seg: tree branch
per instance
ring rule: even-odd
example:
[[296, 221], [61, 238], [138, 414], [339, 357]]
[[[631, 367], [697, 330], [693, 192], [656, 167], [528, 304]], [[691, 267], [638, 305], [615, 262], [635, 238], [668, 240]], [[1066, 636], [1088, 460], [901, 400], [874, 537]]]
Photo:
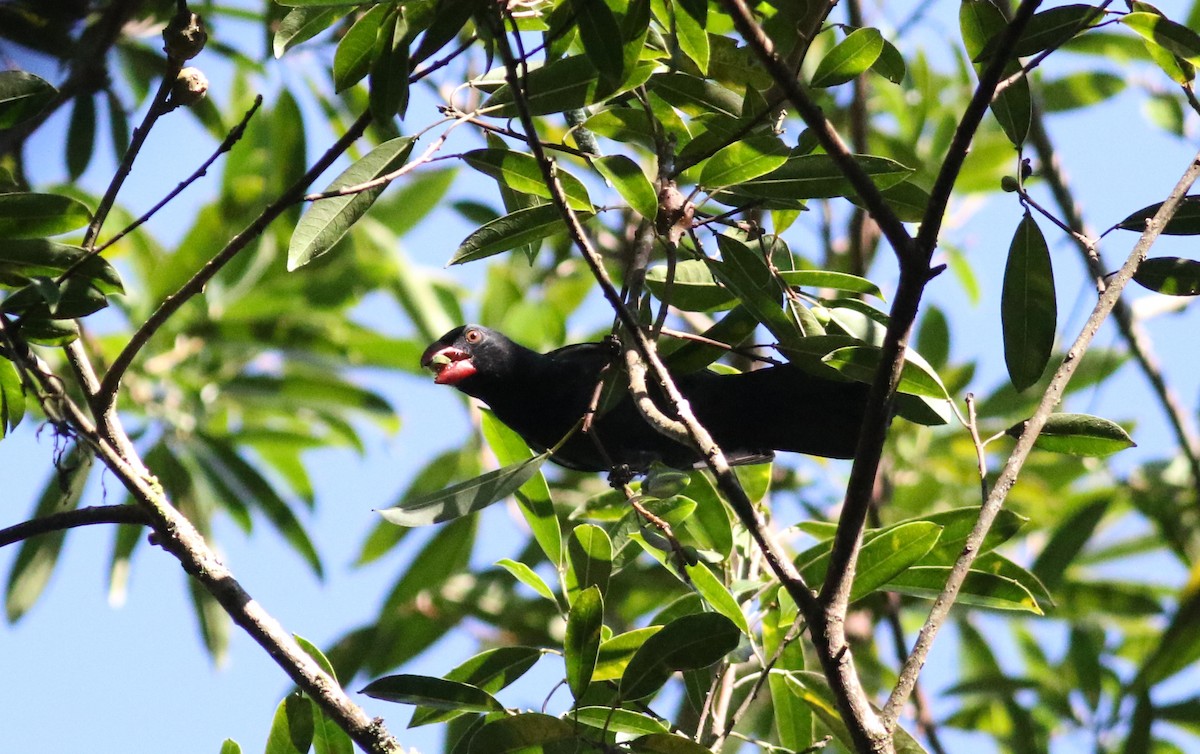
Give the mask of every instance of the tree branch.
[[892, 729], [915, 683], [938, 631], [949, 612], [989, 529], [999, 512], [1041, 430], [1063, 393], [1099, 327], [1113, 310], [1126, 285], [1200, 173], [1200, 153], [1192, 161], [1166, 200], [1151, 220], [1124, 264], [1101, 295], [1092, 313], [1056, 371], [1036, 411], [1027, 421], [1015, 447], [988, 497], [942, 592], [936, 600], [882, 713], [885, 724]]
[[84, 412], [61, 390], [61, 382], [35, 356], [22, 364], [52, 402], [59, 407], [79, 438], [95, 449], [97, 455], [128, 490], [140, 512], [159, 538], [160, 545], [178, 559], [184, 569], [214, 597], [235, 623], [242, 627], [275, 661], [295, 683], [327, 713], [363, 750], [373, 754], [396, 754], [401, 748], [380, 720], [372, 719], [348, 697], [337, 681], [328, 674], [302, 649], [289, 632], [246, 592], [188, 519], [171, 504], [154, 478], [142, 471], [140, 458], [126, 459], [95, 427]]
[[40, 535], [88, 525], [101, 524], [130, 524], [149, 525], [150, 519], [141, 508], [130, 505], [106, 505], [102, 506], [86, 507], [57, 513], [23, 522], [0, 530], [0, 547], [2, 547]]

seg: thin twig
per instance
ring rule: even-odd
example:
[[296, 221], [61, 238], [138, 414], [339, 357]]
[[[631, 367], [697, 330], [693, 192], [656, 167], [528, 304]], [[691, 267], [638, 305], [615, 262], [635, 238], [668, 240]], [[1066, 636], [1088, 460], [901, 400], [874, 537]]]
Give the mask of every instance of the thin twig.
[[935, 602], [882, 713], [886, 725], [891, 729], [914, 686], [939, 628], [943, 624], [992, 524], [1001, 508], [1036, 440], [1052, 411], [1061, 399], [1065, 389], [1099, 327], [1112, 311], [1125, 287], [1200, 173], [1200, 153], [1191, 162], [1181, 178], [1145, 229], [1120, 271], [1111, 279], [1107, 288], [1100, 297], [1092, 313], [1056, 371], [1034, 414], [1025, 422], [1024, 429], [988, 497], [941, 594]]
[[72, 528], [97, 524], [131, 524], [148, 525], [150, 521], [149, 516], [139, 507], [128, 505], [106, 505], [80, 508], [44, 516], [0, 529], [0, 547], [2, 547], [40, 535], [63, 531]]
[[144, 472], [139, 459], [135, 465], [126, 460], [96, 429], [85, 413], [61, 390], [61, 382], [37, 360], [26, 366], [50, 399], [63, 410], [77, 437], [95, 450], [97, 455], [128, 491], [156, 534], [160, 545], [177, 558], [185, 570], [213, 596], [235, 623], [242, 627], [276, 662], [294, 682], [328, 714], [365, 751], [375, 754], [396, 754], [401, 748], [380, 720], [371, 718], [349, 698], [334, 678], [325, 672], [282, 625], [246, 592], [188, 519], [171, 504], [155, 479]]

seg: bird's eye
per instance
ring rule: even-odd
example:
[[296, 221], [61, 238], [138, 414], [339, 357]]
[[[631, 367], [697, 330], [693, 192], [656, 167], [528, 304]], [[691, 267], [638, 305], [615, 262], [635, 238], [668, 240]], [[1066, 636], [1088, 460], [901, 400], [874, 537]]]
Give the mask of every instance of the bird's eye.
[[474, 329], [470, 329], [465, 333], [465, 337], [468, 343], [476, 344], [483, 340], [483, 334], [481, 331]]

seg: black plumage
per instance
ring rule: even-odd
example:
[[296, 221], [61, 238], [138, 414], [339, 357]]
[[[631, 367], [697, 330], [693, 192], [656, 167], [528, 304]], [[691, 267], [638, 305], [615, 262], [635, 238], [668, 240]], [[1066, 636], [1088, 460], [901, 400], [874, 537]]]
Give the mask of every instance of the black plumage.
[[[718, 374], [707, 370], [675, 376], [676, 384], [696, 415], [733, 464], [767, 460], [775, 450], [836, 458], [853, 457], [868, 391], [864, 384], [819, 378], [786, 363], [738, 374]], [[435, 371], [438, 384], [449, 384], [487, 404], [497, 417], [539, 451], [555, 446], [578, 423], [589, 407], [602, 370], [615, 354], [609, 343], [587, 343], [571, 345], [543, 354], [525, 348], [498, 332], [475, 324], [454, 329], [426, 349], [420, 364]], [[656, 460], [677, 468], [690, 468], [703, 461], [699, 452], [656, 431], [643, 418], [627, 395], [597, 417], [588, 436], [578, 431], [552, 457], [563, 466], [584, 471], [606, 471], [622, 464], [640, 472]], [[655, 400], [671, 416], [666, 400]]]

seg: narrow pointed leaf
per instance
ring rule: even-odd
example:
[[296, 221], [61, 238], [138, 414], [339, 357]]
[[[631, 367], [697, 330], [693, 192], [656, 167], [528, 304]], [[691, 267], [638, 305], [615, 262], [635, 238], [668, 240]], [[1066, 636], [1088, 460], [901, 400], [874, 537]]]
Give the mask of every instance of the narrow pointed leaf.
[[[446, 674], [445, 680], [464, 683], [492, 694], [505, 688], [523, 676], [537, 661], [542, 655], [542, 651], [534, 647], [518, 646], [505, 646], [483, 651], [465, 661]], [[409, 728], [433, 723], [449, 721], [467, 712], [464, 710], [435, 709], [431, 707], [419, 707], [414, 711]]]
[[646, 285], [655, 297], [683, 311], [718, 311], [731, 308], [738, 303], [738, 299], [730, 290], [718, 283], [707, 263], [701, 260], [684, 260], [677, 263], [670, 286], [667, 285], [668, 266], [656, 265], [646, 272]]
[[[833, 351], [822, 358], [824, 362], [848, 377], [869, 384], [873, 379], [879, 364], [880, 350], [873, 346], [847, 346]], [[950, 399], [946, 388], [934, 370], [913, 352], [907, 353], [897, 391], [908, 394], [937, 399]]]
[[622, 34], [615, 15], [604, 0], [570, 0], [570, 5], [574, 12], [580, 39], [588, 58], [598, 71], [600, 78], [608, 88], [613, 88], [620, 83], [624, 58], [621, 42]]
[[0, 357], [0, 440], [4, 437], [22, 421], [25, 413], [25, 401], [24, 388], [20, 374], [13, 362]]
[[373, 7], [356, 20], [338, 43], [334, 56], [332, 74], [335, 91], [341, 92], [357, 83], [365, 77], [370, 69], [371, 63], [380, 26], [390, 13], [391, 7], [385, 3]]
[[[515, 191], [548, 199], [552, 196], [536, 160], [532, 155], [504, 149], [478, 149], [463, 154], [463, 160], [477, 170], [494, 178], [499, 182]], [[593, 208], [584, 185], [572, 175], [559, 167], [557, 174], [560, 183], [571, 207], [578, 212], [590, 212]]]
[[697, 613], [677, 618], [645, 641], [628, 664], [620, 681], [620, 696], [627, 700], [640, 699], [657, 691], [675, 671], [697, 669], [716, 663], [737, 646], [742, 632], [727, 618], [716, 613]]
[[[538, 470], [516, 490], [515, 494], [521, 513], [549, 561], [556, 565], [562, 562], [562, 531], [553, 503], [550, 490], [543, 474]], [[481, 425], [484, 437], [499, 463], [506, 466], [524, 461], [534, 456], [533, 452], [519, 435], [497, 419], [490, 410], [484, 410]]]
[[[1049, 416], [1034, 446], [1044, 450], [1078, 456], [1103, 457], [1136, 445], [1125, 429], [1116, 423], [1104, 418], [1085, 414], [1069, 413], [1056, 413]], [[1024, 430], [1024, 421], [1010, 428], [1007, 433], [1015, 438]]]
[[557, 602], [554, 593], [541, 577], [531, 568], [525, 564], [505, 557], [495, 563], [505, 570], [520, 582], [533, 589], [536, 593], [552, 602]]
[[[288, 270], [294, 270], [331, 250], [350, 228], [370, 207], [387, 186], [381, 185], [362, 192], [317, 201], [302, 215], [290, 242], [288, 252]], [[333, 190], [359, 185], [394, 171], [404, 164], [411, 152], [414, 139], [410, 137], [400, 137], [381, 144], [338, 176], [326, 190]]]
[[314, 730], [313, 708], [308, 699], [299, 692], [295, 692], [288, 695], [278, 706], [272, 722], [265, 748], [266, 754], [307, 754], [313, 742]]
[[536, 754], [546, 751], [546, 747], [571, 741], [576, 737], [575, 724], [543, 713], [525, 713], [497, 719], [486, 724], [475, 733], [467, 750], [468, 754]]
[[280, 58], [287, 50], [312, 38], [329, 28], [342, 14], [333, 8], [319, 7], [293, 8], [280, 22], [272, 40], [272, 53], [276, 59]]
[[414, 704], [441, 709], [465, 712], [480, 712], [503, 711], [503, 706], [492, 695], [470, 684], [438, 678], [408, 674], [399, 674], [383, 677], [370, 683], [360, 692], [374, 698], [397, 703]]
[[830, 288], [838, 290], [869, 295], [883, 299], [882, 291], [872, 282], [864, 278], [846, 273], [824, 270], [790, 270], [780, 272], [780, 277], [791, 286], [811, 288]]
[[1150, 42], [1195, 65], [1200, 65], [1200, 35], [1182, 24], [1173, 21], [1161, 15], [1149, 12], [1135, 12], [1119, 17], [1120, 22]]
[[604, 603], [600, 588], [591, 586], [578, 593], [573, 601], [567, 617], [564, 642], [564, 654], [567, 682], [573, 696], [577, 700], [581, 699], [590, 686], [597, 661], [601, 638], [601, 630], [603, 623]]
[[[1177, 208], [1176, 212], [1161, 232], [1165, 235], [1177, 235], [1181, 236], [1200, 235], [1200, 195], [1190, 195], [1183, 198]], [[1141, 209], [1133, 213], [1116, 225], [1118, 228], [1139, 233], [1145, 231], [1147, 221], [1154, 217], [1162, 205], [1162, 201]]]
[[411, 499], [395, 507], [378, 511], [387, 521], [400, 526], [420, 526], [455, 519], [486, 507], [510, 495], [535, 474], [549, 456], [545, 452], [530, 459], [495, 470], [432, 494]]
[[[1010, 578], [972, 569], [964, 582], [956, 603], [1003, 610], [1025, 611], [1040, 615], [1044, 613], [1029, 589]], [[951, 567], [933, 566], [912, 566], [884, 585], [884, 590], [933, 599], [940, 594], [950, 574]]]
[[597, 706], [577, 708], [571, 712], [571, 719], [589, 727], [619, 733], [638, 735], [669, 732], [665, 723], [656, 718], [627, 709]]
[[1051, 260], [1045, 239], [1028, 210], [1017, 228], [1010, 246], [1003, 286], [1001, 313], [1006, 363], [1012, 384], [1020, 392], [1037, 382], [1048, 364], [1053, 347], [1057, 313], [1056, 298]]
[[[562, 217], [555, 206], [550, 204], [539, 204], [526, 208], [517, 210], [485, 224], [466, 238], [453, 255], [447, 265], [455, 265], [478, 260], [531, 243], [538, 242], [564, 230]], [[581, 221], [589, 219], [591, 213], [578, 213]]]
[[607, 533], [600, 527], [590, 524], [582, 524], [572, 531], [567, 542], [567, 556], [568, 568], [565, 580], [569, 599], [572, 604], [580, 593], [595, 585], [602, 594], [607, 590], [613, 567], [613, 546]]
[[633, 656], [648, 639], [662, 629], [662, 625], [654, 625], [620, 634], [602, 643], [599, 650], [597, 665], [593, 675], [593, 681], [614, 681], [620, 679]]
[[1200, 295], [1200, 262], [1176, 257], [1158, 257], [1144, 260], [1134, 275], [1134, 280], [1144, 287], [1162, 294], [1178, 296], [1193, 296]]

